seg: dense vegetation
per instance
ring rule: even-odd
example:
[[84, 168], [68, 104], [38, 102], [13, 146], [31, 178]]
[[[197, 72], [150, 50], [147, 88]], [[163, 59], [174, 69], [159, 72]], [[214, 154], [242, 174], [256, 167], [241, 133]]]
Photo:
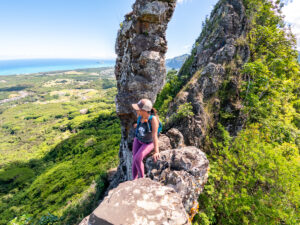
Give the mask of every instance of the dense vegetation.
[[177, 71], [175, 70], [169, 70], [167, 74], [166, 81], [167, 81], [165, 85], [157, 97], [154, 107], [159, 110], [159, 115], [162, 120], [163, 123], [165, 123], [165, 119], [169, 104], [180, 90], [182, 87], [182, 82], [178, 76], [177, 75]]
[[[280, 11], [283, 4], [280, 0], [273, 4], [266, 0], [243, 0], [247, 10], [247, 15], [251, 21], [251, 30], [243, 43], [250, 46], [251, 56], [240, 72], [239, 96], [243, 106], [242, 111], [247, 120], [243, 130], [239, 132], [237, 136], [230, 136], [226, 128], [229, 123], [237, 118], [237, 114], [224, 112], [221, 107], [220, 117], [206, 139], [205, 151], [210, 161], [209, 179], [204, 191], [199, 198], [199, 212], [194, 219], [193, 224], [299, 224], [299, 207], [300, 197], [299, 182], [300, 114], [300, 78], [300, 68], [298, 63], [295, 39], [284, 23]], [[170, 102], [186, 82], [182, 77], [176, 77], [176, 73], [170, 72], [170, 79], [158, 97], [157, 107], [164, 115]], [[231, 77], [230, 70], [227, 70], [227, 77], [221, 89], [216, 95], [221, 101], [221, 106], [225, 106], [228, 99], [232, 98], [229, 84]], [[181, 70], [186, 75], [186, 80], [190, 79], [189, 66], [192, 61], [192, 56], [186, 62]], [[193, 56], [194, 49], [191, 54]]]
[[230, 137], [223, 124], [224, 119], [220, 119], [217, 127], [207, 139], [207, 143], [211, 166], [210, 176], [204, 192], [200, 197], [200, 212], [195, 220], [195, 224], [295, 224], [299, 223], [299, 167], [300, 128], [299, 119], [300, 114], [299, 101], [299, 66], [295, 49], [295, 39], [289, 30], [285, 28], [280, 12], [281, 2], [277, 1], [275, 5], [265, 0], [244, 0], [248, 15], [251, 19], [252, 27], [247, 39], [251, 52], [251, 56], [249, 62], [245, 64], [241, 73], [244, 78], [240, 90], [242, 101], [244, 106], [243, 111], [247, 116], [246, 127], [235, 137]]
[[[1, 123], [0, 130], [0, 136], [1, 140], [0, 147], [0, 166], [10, 161], [14, 161], [16, 158], [26, 160], [27, 156], [33, 157], [44, 150], [65, 138], [75, 131], [72, 126], [76, 125], [87, 119], [92, 119], [95, 115], [102, 105], [104, 109], [110, 106], [113, 100], [109, 101], [105, 105], [105, 96], [112, 100], [116, 90], [114, 79], [103, 70], [100, 76], [94, 72], [90, 73], [82, 73], [74, 72], [44, 74], [11, 76], [1, 76], [1, 80], [6, 82], [0, 84], [0, 95], [4, 93], [12, 98], [20, 93], [14, 89], [21, 86], [26, 88], [21, 90], [30, 94], [26, 97], [0, 104], [0, 119]], [[85, 115], [81, 115], [79, 111], [85, 108], [90, 111]]]
[[[2, 121], [0, 129], [1, 140], [0, 165], [0, 224], [26, 224], [76, 224], [96, 207], [105, 190], [107, 183], [107, 170], [118, 165], [118, 153], [120, 137], [120, 128], [119, 121], [115, 113], [114, 98], [116, 92], [115, 81], [110, 75], [90, 73], [74, 74], [31, 75], [19, 76], [17, 80], [13, 76], [1, 77], [12, 87], [18, 86], [17, 82], [26, 79], [30, 90], [34, 95], [0, 105], [1, 109], [0, 120]], [[15, 92], [14, 88], [4, 90], [8, 92]], [[80, 113], [80, 109], [87, 109], [85, 113]]]

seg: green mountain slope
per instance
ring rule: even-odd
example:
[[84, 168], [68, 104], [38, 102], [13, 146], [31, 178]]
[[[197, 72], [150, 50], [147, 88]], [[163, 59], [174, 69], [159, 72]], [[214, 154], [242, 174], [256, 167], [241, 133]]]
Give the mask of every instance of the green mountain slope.
[[[225, 75], [219, 90], [204, 100], [204, 104], [188, 97], [183, 105], [182, 100], [190, 91], [197, 92], [190, 87], [200, 81], [202, 73], [201, 68], [196, 68], [195, 58], [200, 59], [202, 52], [197, 47], [201, 41], [206, 39], [207, 47], [203, 51], [209, 51], [209, 44], [214, 45], [210, 40], [216, 41], [213, 31], [218, 29], [218, 22], [222, 23], [215, 14], [221, 5], [226, 5], [226, 1], [221, 0], [215, 7], [192, 51], [191, 55], [180, 70], [178, 76], [172, 72], [168, 74], [171, 78], [159, 95], [156, 105], [160, 112], [171, 115], [169, 119], [175, 121], [168, 126], [178, 128], [183, 132], [195, 132], [195, 138], [205, 133], [203, 140], [202, 147], [207, 154], [210, 162], [211, 168], [208, 182], [205, 186], [205, 190], [199, 198], [199, 212], [194, 219], [193, 224], [298, 224], [300, 215], [298, 210], [300, 199], [299, 176], [300, 120], [299, 95], [300, 73], [294, 37], [285, 27], [280, 13], [283, 1], [277, 1], [275, 5], [266, 0], [242, 0], [250, 26], [245, 39], [239, 39], [234, 46], [249, 46], [250, 53], [248, 61], [240, 68], [241, 57], [236, 57], [226, 65]], [[204, 105], [203, 110], [211, 119], [205, 131], [201, 130], [196, 132], [194, 127], [186, 126], [191, 121], [197, 121], [194, 117], [202, 104]], [[232, 133], [232, 128], [236, 126], [236, 121], [244, 121], [241, 128]], [[239, 1], [228, 1], [235, 7]], [[202, 97], [206, 89], [198, 95]], [[181, 126], [183, 120], [185, 125]]]
[[176, 69], [176, 70], [180, 69], [182, 65], [183, 65], [185, 61], [189, 56], [188, 54], [184, 54], [184, 55], [179, 56], [169, 59], [166, 60], [166, 67], [172, 69]]
[[[1, 140], [0, 163], [0, 224], [23, 224], [25, 220], [29, 218], [31, 224], [76, 224], [96, 207], [107, 186], [107, 170], [118, 165], [118, 154], [120, 138], [120, 122], [115, 113], [114, 97], [116, 93], [115, 80], [104, 74], [100, 76], [92, 72], [92, 74], [85, 73], [81, 74], [52, 74], [48, 76], [32, 75], [20, 76], [18, 80], [14, 76], [4, 77], [7, 85], [17, 86], [14, 80], [21, 83], [24, 78], [30, 89], [24, 90], [33, 94], [13, 102], [8, 102], [0, 106], [1, 110], [0, 119], [2, 123], [0, 129]], [[86, 113], [80, 113], [80, 109], [88, 109]]]

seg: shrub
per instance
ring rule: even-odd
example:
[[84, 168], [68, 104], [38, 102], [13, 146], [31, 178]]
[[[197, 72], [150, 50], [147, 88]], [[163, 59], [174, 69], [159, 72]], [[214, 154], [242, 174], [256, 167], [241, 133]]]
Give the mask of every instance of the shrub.
[[192, 107], [191, 102], [186, 102], [188, 103], [185, 103], [179, 106], [176, 112], [177, 113], [172, 114], [170, 118], [171, 121], [174, 121], [179, 120], [186, 117], [193, 116], [194, 114], [192, 110], [193, 110], [193, 105]]
[[[272, 143], [268, 142], [268, 133], [261, 129], [263, 125], [257, 124], [251, 125], [240, 133], [232, 143], [228, 133], [220, 124], [216, 136], [219, 138], [214, 138], [210, 140], [215, 148], [215, 152], [209, 156], [210, 166], [209, 178], [200, 197], [200, 212], [194, 220], [199, 224], [284, 224], [297, 224], [297, 206], [299, 202], [299, 183], [300, 178], [297, 172], [300, 168], [296, 158], [300, 156], [294, 144], [284, 143], [275, 145]], [[206, 223], [207, 219], [211, 222]]]

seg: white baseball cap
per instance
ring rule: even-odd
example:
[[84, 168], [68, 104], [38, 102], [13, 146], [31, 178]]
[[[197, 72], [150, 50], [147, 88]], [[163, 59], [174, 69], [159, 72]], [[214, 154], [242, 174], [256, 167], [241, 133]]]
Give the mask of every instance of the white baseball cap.
[[152, 102], [148, 99], [142, 99], [136, 104], [132, 104], [132, 107], [136, 110], [138, 110], [151, 111], [153, 106]]

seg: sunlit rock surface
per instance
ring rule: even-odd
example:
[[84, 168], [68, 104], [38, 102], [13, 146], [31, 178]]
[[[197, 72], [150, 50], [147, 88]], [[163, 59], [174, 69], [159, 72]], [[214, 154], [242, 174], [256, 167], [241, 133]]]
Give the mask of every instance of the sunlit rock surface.
[[160, 155], [160, 159], [155, 163], [152, 157], [148, 158], [145, 165], [145, 169], [148, 177], [156, 181], [160, 182], [166, 186], [172, 187], [181, 196], [182, 202], [187, 213], [192, 219], [197, 212], [198, 206], [198, 198], [200, 194], [203, 190], [204, 185], [207, 181], [209, 168], [209, 162], [204, 152], [200, 151], [197, 147], [189, 146], [178, 149], [173, 149], [161, 152]]
[[90, 216], [86, 217], [79, 225], [156, 225], [160, 224], [165, 225], [185, 225], [190, 224], [188, 217], [182, 204], [181, 198], [177, 192], [173, 188], [165, 186], [148, 178], [142, 178], [135, 180], [121, 183], [118, 187], [110, 191], [107, 197], [102, 202], [93, 212]]

